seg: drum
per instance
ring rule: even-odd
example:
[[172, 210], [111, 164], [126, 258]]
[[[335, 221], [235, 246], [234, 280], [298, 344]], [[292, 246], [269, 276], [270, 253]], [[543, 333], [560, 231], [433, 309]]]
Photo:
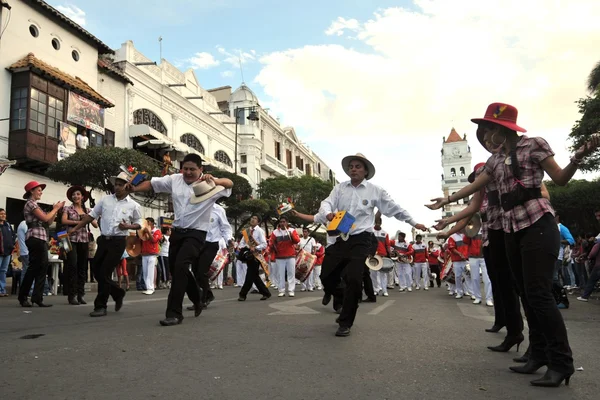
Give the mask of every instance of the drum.
[[394, 270], [395, 262], [390, 258], [384, 257], [382, 258], [383, 264], [383, 265], [379, 271], [383, 273], [388, 273]]
[[229, 256], [227, 249], [223, 248], [218, 252], [213, 261], [209, 269], [208, 273], [209, 281], [214, 281], [222, 271], [227, 264]]
[[448, 283], [453, 284], [455, 284], [455, 275], [453, 270], [453, 266], [452, 262], [450, 258], [449, 257], [443, 265], [440, 275], [441, 280]]
[[295, 276], [300, 282], [304, 282], [309, 276], [315, 266], [315, 262], [317, 257], [304, 250], [300, 250], [300, 251], [296, 257]]

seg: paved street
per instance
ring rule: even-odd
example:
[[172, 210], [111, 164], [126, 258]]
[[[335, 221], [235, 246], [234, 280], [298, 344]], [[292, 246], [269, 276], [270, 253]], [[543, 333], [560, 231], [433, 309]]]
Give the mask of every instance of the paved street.
[[[259, 301], [259, 295], [250, 295], [245, 303], [237, 302], [237, 289], [228, 288], [216, 292], [217, 300], [196, 319], [190, 310], [183, 324], [175, 327], [160, 327], [158, 321], [163, 317], [167, 291], [158, 291], [151, 297], [130, 291], [121, 312], [95, 319], [89, 317], [93, 293], [87, 296], [90, 305], [70, 307], [63, 296], [45, 298], [55, 307], [47, 309], [17, 307], [16, 296], [0, 299], [1, 374], [0, 391], [2, 399], [142, 399], [159, 398], [182, 399], [416, 399], [546, 399], [598, 399], [600, 358], [600, 302], [581, 303], [572, 298], [571, 308], [564, 312], [575, 357], [575, 366], [585, 368], [572, 377], [571, 386], [554, 389], [533, 388], [528, 383], [532, 376], [520, 376], [508, 370], [516, 353], [491, 353], [485, 346], [500, 343], [504, 335], [483, 332], [492, 322], [491, 308], [451, 298], [444, 289], [406, 293], [391, 292], [388, 298], [378, 298], [377, 304], [362, 304], [351, 337], [335, 338], [334, 312], [320, 304], [321, 292], [297, 293], [297, 297]], [[34, 339], [23, 339], [27, 335], [44, 335]]]

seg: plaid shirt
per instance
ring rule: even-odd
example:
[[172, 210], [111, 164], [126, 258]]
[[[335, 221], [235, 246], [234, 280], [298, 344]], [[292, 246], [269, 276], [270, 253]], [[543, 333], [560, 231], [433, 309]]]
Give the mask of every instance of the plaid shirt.
[[[497, 190], [497, 186], [495, 181], [491, 181], [486, 187], [483, 196], [482, 204], [480, 208], [480, 213], [486, 215], [487, 221], [482, 223], [482, 242], [484, 247], [488, 245], [488, 230], [499, 230], [503, 229], [502, 224], [502, 211], [499, 205], [490, 206], [488, 200], [488, 193]], [[476, 173], [476, 178], [485, 170], [481, 167]]]
[[43, 222], [37, 218], [34, 213], [34, 210], [39, 208], [39, 207], [36, 201], [30, 198], [27, 201], [23, 211], [25, 220], [28, 225], [28, 230], [26, 236], [26, 240], [32, 237], [45, 241], [48, 241], [48, 235], [47, 231], [43, 226], [39, 226], [29, 227], [29, 223], [34, 223], [38, 224]]
[[[544, 175], [544, 171], [540, 164], [544, 159], [555, 155], [546, 140], [540, 137], [529, 138], [523, 134], [516, 147], [516, 153], [521, 171], [521, 181], [525, 188], [540, 188]], [[555, 214], [549, 200], [542, 198], [528, 200], [524, 205], [517, 205], [512, 210], [506, 211], [501, 210], [502, 216], [502, 225], [504, 232], [509, 233], [519, 231], [532, 225], [547, 213]], [[485, 170], [495, 181], [498, 186], [500, 196], [512, 191], [518, 183], [513, 176], [510, 161], [510, 155], [498, 153], [491, 156], [486, 163]]]
[[[73, 232], [70, 236], [70, 242], [85, 243], [89, 242], [89, 232], [87, 226]], [[64, 207], [63, 212], [67, 214], [67, 219], [74, 221], [80, 221], [81, 217], [75, 207], [74, 205]], [[84, 213], [89, 214], [92, 209], [86, 208]]]

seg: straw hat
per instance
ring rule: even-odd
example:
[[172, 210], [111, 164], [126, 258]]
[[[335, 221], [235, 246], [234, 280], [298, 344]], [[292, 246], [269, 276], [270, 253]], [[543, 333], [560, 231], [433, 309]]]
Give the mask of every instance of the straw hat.
[[197, 181], [192, 186], [194, 192], [194, 196], [190, 200], [190, 204], [196, 204], [202, 202], [212, 197], [225, 189], [223, 186], [217, 185], [212, 181]]
[[368, 169], [368, 174], [366, 178], [368, 180], [372, 178], [375, 174], [375, 168], [373, 164], [361, 153], [357, 153], [356, 155], [351, 155], [347, 156], [342, 159], [342, 166], [345, 172], [349, 177], [349, 165], [351, 161], [355, 160], [359, 160], [365, 164], [367, 171]]

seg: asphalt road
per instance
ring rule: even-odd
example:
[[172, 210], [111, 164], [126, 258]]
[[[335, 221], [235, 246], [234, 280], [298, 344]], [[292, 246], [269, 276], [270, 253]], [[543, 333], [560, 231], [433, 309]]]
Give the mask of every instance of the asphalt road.
[[[573, 299], [570, 310], [563, 310], [577, 367], [584, 367], [573, 376], [570, 387], [554, 389], [534, 388], [528, 382], [537, 376], [521, 376], [508, 370], [517, 352], [493, 353], [485, 347], [501, 343], [504, 333], [484, 333], [493, 320], [490, 308], [451, 298], [444, 289], [406, 293], [391, 292], [388, 298], [379, 298], [376, 304], [362, 304], [350, 338], [334, 337], [336, 313], [320, 304], [321, 292], [296, 293], [296, 297], [259, 301], [259, 295], [250, 295], [245, 303], [237, 302], [237, 289], [228, 288], [216, 292], [217, 300], [196, 319], [190, 311], [180, 326], [162, 327], [157, 323], [164, 315], [167, 291], [157, 291], [152, 297], [130, 291], [120, 313], [111, 312], [104, 318], [87, 317], [93, 306], [68, 306], [63, 296], [45, 298], [55, 306], [48, 309], [18, 307], [15, 296], [0, 299], [0, 399], [146, 399], [159, 398], [182, 399], [433, 399], [598, 399], [600, 390], [600, 302], [580, 303]], [[28, 335], [44, 335], [33, 339], [23, 339]]]

